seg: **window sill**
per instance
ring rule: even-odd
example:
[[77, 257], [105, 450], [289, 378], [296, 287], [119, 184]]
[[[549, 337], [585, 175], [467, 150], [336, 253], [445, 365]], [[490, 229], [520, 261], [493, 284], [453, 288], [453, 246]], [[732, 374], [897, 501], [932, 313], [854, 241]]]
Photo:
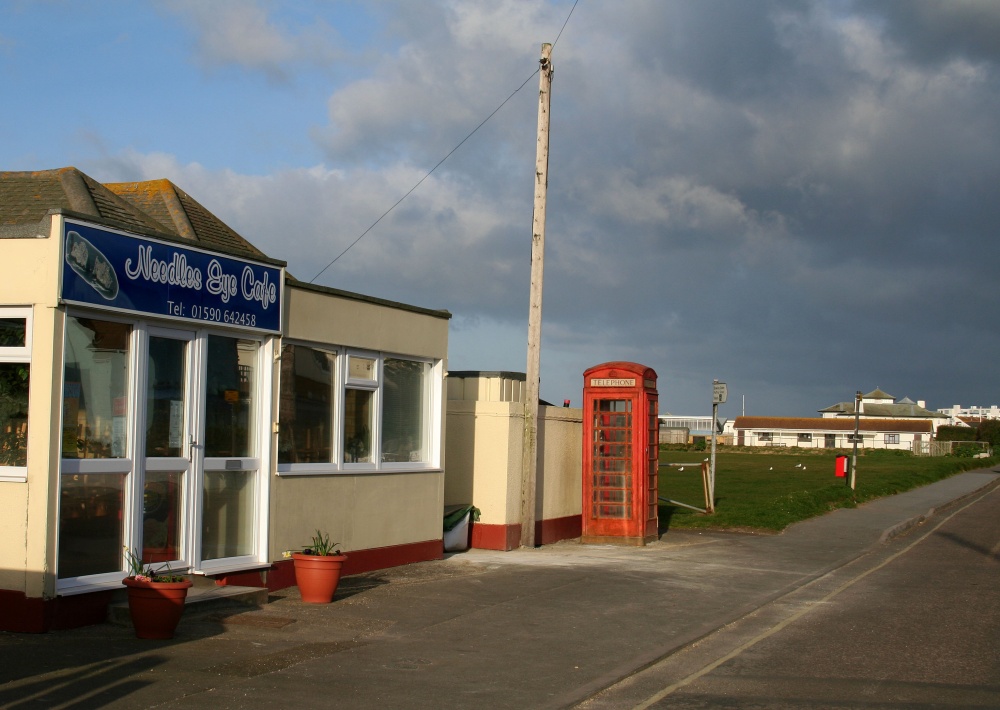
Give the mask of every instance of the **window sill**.
[[326, 464], [286, 464], [278, 467], [276, 475], [280, 477], [307, 476], [347, 476], [428, 473], [440, 472], [444, 469], [428, 464], [424, 465], [414, 464], [400, 464], [385, 466], [381, 468], [367, 467], [336, 468]]

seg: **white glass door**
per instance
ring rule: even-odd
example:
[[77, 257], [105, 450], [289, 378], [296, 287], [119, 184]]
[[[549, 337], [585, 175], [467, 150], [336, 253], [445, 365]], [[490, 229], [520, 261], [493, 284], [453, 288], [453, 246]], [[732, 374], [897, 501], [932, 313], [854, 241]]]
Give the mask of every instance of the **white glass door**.
[[259, 472], [261, 468], [258, 398], [260, 387], [259, 342], [252, 339], [210, 334], [205, 339], [203, 471], [200, 504], [200, 536], [199, 555], [202, 569], [209, 571], [214, 567], [257, 561], [262, 543], [259, 515], [261, 488]]
[[189, 532], [187, 499], [194, 475], [193, 462], [196, 451], [193, 429], [192, 402], [198, 395], [197, 378], [192, 377], [194, 340], [193, 334], [151, 328], [147, 341], [144, 378], [144, 415], [141, 436], [143, 441], [141, 519], [140, 536], [143, 562], [155, 564], [169, 563], [187, 567], [191, 561], [186, 551], [185, 539]]

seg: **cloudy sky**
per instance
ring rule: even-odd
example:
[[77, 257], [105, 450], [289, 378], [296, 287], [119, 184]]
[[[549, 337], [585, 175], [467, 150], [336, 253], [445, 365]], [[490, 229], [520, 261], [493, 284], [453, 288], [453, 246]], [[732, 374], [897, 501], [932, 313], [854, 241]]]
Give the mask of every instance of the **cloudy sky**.
[[[368, 2], [203, 0], [0, 0], [0, 77], [6, 102], [0, 117], [0, 170], [35, 170], [74, 165], [101, 182], [169, 178], [302, 280], [451, 312], [450, 370], [525, 370], [539, 47], [555, 40], [542, 352], [542, 398], [580, 404], [583, 369], [608, 360], [634, 360], [657, 370], [662, 412], [710, 414], [712, 379], [728, 382], [729, 400], [719, 415], [806, 415], [875, 387], [937, 407], [1000, 403], [1000, 239], [1000, 4], [991, 0], [756, 0], [409, 0]], [[322, 273], [318, 272], [372, 226], [363, 239]], [[420, 182], [398, 207], [373, 223]]]

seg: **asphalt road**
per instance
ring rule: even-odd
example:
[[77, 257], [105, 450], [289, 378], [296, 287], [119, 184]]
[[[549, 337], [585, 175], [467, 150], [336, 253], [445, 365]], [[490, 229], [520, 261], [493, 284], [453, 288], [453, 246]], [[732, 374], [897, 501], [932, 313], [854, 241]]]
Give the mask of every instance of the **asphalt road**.
[[1000, 708], [1000, 489], [993, 489], [989, 494], [936, 517], [838, 571], [673, 655], [583, 704], [585, 708], [884, 708]]

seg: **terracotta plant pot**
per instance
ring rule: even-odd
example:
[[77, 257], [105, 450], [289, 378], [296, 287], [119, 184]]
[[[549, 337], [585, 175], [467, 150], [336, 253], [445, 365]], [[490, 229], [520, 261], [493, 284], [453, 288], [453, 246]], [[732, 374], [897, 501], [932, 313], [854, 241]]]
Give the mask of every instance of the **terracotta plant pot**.
[[136, 637], [144, 639], [171, 639], [182, 615], [188, 590], [193, 585], [190, 580], [179, 582], [160, 582], [142, 581], [127, 577], [121, 582], [127, 587], [130, 616], [135, 630]]
[[328, 603], [332, 601], [340, 579], [342, 567], [347, 555], [331, 555], [325, 556], [294, 553], [292, 555], [296, 578], [296, 582], [301, 594], [302, 601], [309, 603]]

